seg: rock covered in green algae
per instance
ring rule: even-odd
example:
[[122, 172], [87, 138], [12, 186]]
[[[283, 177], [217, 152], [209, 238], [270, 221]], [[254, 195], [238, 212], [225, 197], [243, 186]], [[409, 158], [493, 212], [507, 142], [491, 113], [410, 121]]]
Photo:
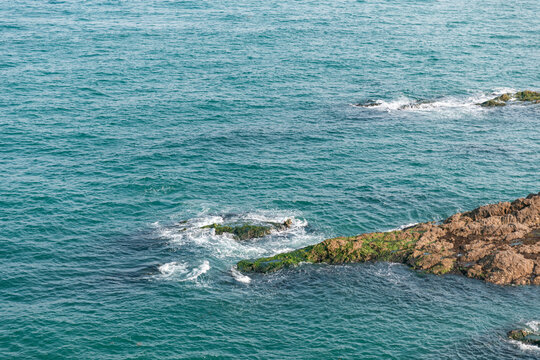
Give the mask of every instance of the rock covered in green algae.
[[530, 330], [520, 329], [516, 330], [509, 331], [507, 335], [511, 339], [526, 344], [540, 346], [540, 334]]
[[238, 270], [246, 272], [272, 272], [284, 268], [298, 265], [303, 262], [337, 264], [354, 262], [381, 261], [400, 262], [408, 265], [415, 269], [434, 274], [456, 273], [501, 285], [540, 285], [540, 192], [511, 202], [504, 202], [482, 206], [472, 211], [453, 215], [440, 224], [428, 223], [419, 224], [399, 231], [369, 233], [357, 236], [328, 239], [320, 243], [287, 253], [259, 259], [240, 261], [237, 265]]
[[250, 224], [234, 225], [212, 224], [201, 227], [204, 229], [214, 229], [216, 235], [220, 235], [226, 233], [234, 234], [233, 235], [236, 240], [246, 240], [250, 239], [263, 237], [268, 235], [274, 230], [282, 231], [287, 229], [292, 226], [292, 220], [288, 218], [285, 222], [281, 223], [270, 223], [270, 225], [254, 225]]
[[238, 270], [248, 272], [260, 272], [264, 273], [276, 271], [282, 268], [297, 265], [303, 262], [337, 264], [349, 262], [382, 261], [402, 262], [412, 253], [414, 244], [419, 238], [422, 232], [413, 228], [401, 231], [372, 233], [349, 237], [340, 237], [326, 240], [318, 244], [299, 249], [291, 252], [254, 260], [244, 260], [237, 263]]
[[506, 93], [492, 99], [483, 102], [478, 104], [483, 107], [494, 107], [505, 106], [508, 102], [512, 100], [525, 102], [540, 103], [540, 93], [533, 91], [527, 90], [514, 93]]

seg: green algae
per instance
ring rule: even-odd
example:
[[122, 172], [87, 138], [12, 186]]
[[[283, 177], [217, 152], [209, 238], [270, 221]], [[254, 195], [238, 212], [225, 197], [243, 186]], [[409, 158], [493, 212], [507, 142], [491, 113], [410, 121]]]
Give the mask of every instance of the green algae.
[[314, 246], [309, 246], [288, 253], [284, 253], [269, 257], [252, 260], [243, 260], [237, 263], [237, 270], [244, 272], [253, 272], [268, 273], [273, 272], [285, 267], [295, 266], [303, 262], [309, 262], [308, 255]]
[[518, 92], [514, 95], [517, 100], [522, 101], [528, 101], [535, 102], [540, 101], [540, 93], [535, 91], [525, 90], [526, 91], [522, 91]]
[[358, 237], [340, 237], [326, 240], [320, 243], [296, 250], [288, 253], [284, 253], [269, 257], [252, 260], [242, 260], [237, 265], [239, 270], [245, 272], [257, 272], [264, 273], [276, 271], [280, 269], [298, 265], [303, 262], [337, 264], [355, 262], [378, 261], [403, 262], [411, 253], [420, 233], [397, 231], [392, 232], [364, 234]]
[[445, 266], [444, 264], [440, 263], [436, 265], [429, 269], [429, 273], [432, 273], [438, 275], [443, 275], [451, 272], [452, 271], [452, 267]]
[[523, 102], [527, 102], [540, 103], [540, 93], [535, 91], [527, 90], [514, 93], [506, 93], [492, 99], [485, 101], [481, 103], [477, 104], [483, 107], [498, 107], [505, 106], [508, 101], [514, 100]]

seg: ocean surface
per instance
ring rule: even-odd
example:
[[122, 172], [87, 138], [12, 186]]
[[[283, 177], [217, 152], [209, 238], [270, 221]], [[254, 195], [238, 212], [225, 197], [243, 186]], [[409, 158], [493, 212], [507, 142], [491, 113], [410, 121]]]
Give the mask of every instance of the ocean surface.
[[[435, 220], [491, 202], [510, 200], [540, 191], [540, 105], [514, 104], [491, 110], [474, 104], [507, 91], [540, 90], [540, 2], [536, 0], [508, 1], [425, 0], [249, 1], [145, 1], [20, 1], [0, 2], [0, 344], [0, 358], [5, 359], [455, 359], [539, 359], [540, 350], [507, 341], [505, 332], [523, 325], [540, 325], [540, 287], [500, 287], [455, 275], [439, 276], [421, 274], [399, 264], [305, 265], [269, 275], [243, 275], [233, 269], [237, 261], [299, 248], [335, 236], [393, 229], [412, 223]], [[294, 218], [292, 229], [243, 243], [200, 227], [212, 223], [282, 221]], [[378, 105], [366, 108], [353, 105], [371, 102]]]

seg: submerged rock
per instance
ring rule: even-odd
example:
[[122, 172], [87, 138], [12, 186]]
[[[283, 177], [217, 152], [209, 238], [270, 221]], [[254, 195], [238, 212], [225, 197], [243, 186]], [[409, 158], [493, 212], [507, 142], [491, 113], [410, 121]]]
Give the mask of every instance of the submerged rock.
[[355, 105], [353, 106], [360, 107], [373, 107], [380, 106], [381, 104], [381, 102], [377, 100], [369, 100], [362, 103], [353, 104]]
[[512, 100], [517, 101], [537, 103], [540, 103], [540, 93], [533, 91], [527, 90], [514, 93], [506, 93], [492, 99], [485, 101], [481, 103], [477, 104], [483, 107], [492, 107], [505, 106], [508, 102]]
[[521, 329], [517, 329], [519, 330], [513, 330], [509, 332], [508, 332], [507, 336], [511, 339], [526, 344], [531, 345], [540, 346], [540, 334], [536, 332], [529, 330]]
[[482, 206], [470, 212], [458, 213], [448, 218], [442, 224], [424, 223], [398, 231], [369, 233], [356, 236], [328, 239], [320, 243], [287, 253], [260, 259], [239, 261], [238, 266], [239, 271], [260, 272], [271, 272], [303, 262], [337, 264], [353, 262], [378, 261], [400, 262], [408, 265], [415, 269], [435, 274], [457, 273], [501, 285], [508, 284], [522, 285], [529, 284], [540, 285], [540, 192], [514, 201]]
[[216, 235], [220, 235], [226, 233], [234, 234], [233, 235], [236, 240], [246, 240], [250, 239], [263, 237], [270, 234], [273, 230], [282, 231], [287, 229], [292, 226], [292, 219], [288, 219], [282, 223], [270, 223], [270, 225], [254, 225], [250, 224], [234, 225], [212, 224], [201, 227], [204, 229], [214, 229]]

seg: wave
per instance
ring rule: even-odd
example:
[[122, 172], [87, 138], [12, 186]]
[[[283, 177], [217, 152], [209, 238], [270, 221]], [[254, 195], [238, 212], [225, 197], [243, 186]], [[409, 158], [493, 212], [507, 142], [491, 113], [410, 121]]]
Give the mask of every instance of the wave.
[[231, 269], [231, 274], [236, 281], [243, 283], [248, 284], [251, 282], [251, 278], [250, 277], [239, 272], [236, 268], [236, 266], [233, 266]]
[[158, 267], [159, 274], [152, 277], [155, 279], [167, 280], [186, 281], [196, 281], [203, 274], [204, 274], [211, 268], [208, 260], [204, 260], [199, 266], [194, 268], [190, 271], [188, 271], [188, 263], [179, 263], [175, 261], [163, 264]]
[[[290, 212], [268, 211], [254, 211], [242, 213], [208, 214], [204, 212], [197, 216], [169, 225], [163, 225], [158, 222], [152, 223], [158, 238], [162, 240], [172, 253], [178, 254], [181, 258], [190, 261], [194, 259], [204, 260], [222, 269], [231, 269], [227, 271], [214, 273], [219, 274], [226, 273], [237, 281], [246, 284], [251, 282], [251, 278], [242, 274], [231, 266], [241, 259], [270, 256], [289, 251], [322, 241], [322, 235], [307, 231], [308, 224], [306, 220], [299, 218]], [[207, 225], [229, 223], [245, 223], [258, 224], [281, 223], [290, 218], [293, 222], [289, 228], [277, 229], [265, 237], [243, 241], [238, 241], [230, 234], [225, 233], [218, 236], [212, 228], [201, 228]], [[174, 279], [182, 281], [200, 275], [194, 270], [189, 273], [188, 266], [183, 269], [181, 261], [174, 261], [160, 266], [158, 277], [162, 279]], [[209, 270], [201, 265], [198, 270]], [[172, 272], [173, 275], [166, 275]], [[175, 271], [179, 276], [174, 275]]]
[[210, 261], [204, 260], [202, 264], [198, 267], [192, 270], [184, 280], [185, 281], [195, 281], [197, 280], [199, 276], [204, 274], [211, 268], [209, 262]]
[[183, 273], [187, 272], [187, 265], [184, 263], [170, 262], [162, 265], [158, 267], [158, 271], [159, 271], [162, 277], [167, 278], [179, 273]]
[[[308, 224], [305, 220], [297, 218], [290, 214], [276, 214], [268, 212], [252, 212], [243, 214], [209, 215], [198, 216], [181, 222], [171, 226], [162, 226], [158, 223], [154, 224], [160, 237], [165, 239], [170, 246], [176, 249], [188, 247], [195, 248], [208, 253], [213, 257], [220, 259], [255, 257], [270, 255], [292, 250], [297, 247], [312, 243], [313, 236], [306, 233], [305, 229]], [[227, 222], [234, 223], [281, 223], [290, 218], [292, 223], [289, 229], [275, 230], [264, 238], [242, 241], [235, 240], [231, 234], [225, 233], [216, 236], [214, 229], [201, 227], [215, 223], [220, 224]]]
[[519, 341], [513, 340], [509, 340], [509, 342], [517, 346], [520, 350], [527, 351], [536, 352], [540, 352], [540, 347], [536, 346], [537, 345], [526, 344]]
[[532, 331], [536, 332], [540, 331], [540, 321], [529, 321], [531, 322], [527, 322], [525, 325], [531, 329]]
[[401, 97], [397, 99], [388, 101], [383, 99], [368, 100], [357, 104], [351, 104], [352, 106], [390, 112], [391, 111], [433, 111], [449, 109], [481, 110], [486, 110], [481, 107], [477, 106], [477, 104], [488, 100], [505, 93], [513, 93], [518, 90], [511, 88], [499, 88], [489, 93], [480, 93], [464, 97], [452, 96], [435, 99], [413, 99], [406, 97]]

